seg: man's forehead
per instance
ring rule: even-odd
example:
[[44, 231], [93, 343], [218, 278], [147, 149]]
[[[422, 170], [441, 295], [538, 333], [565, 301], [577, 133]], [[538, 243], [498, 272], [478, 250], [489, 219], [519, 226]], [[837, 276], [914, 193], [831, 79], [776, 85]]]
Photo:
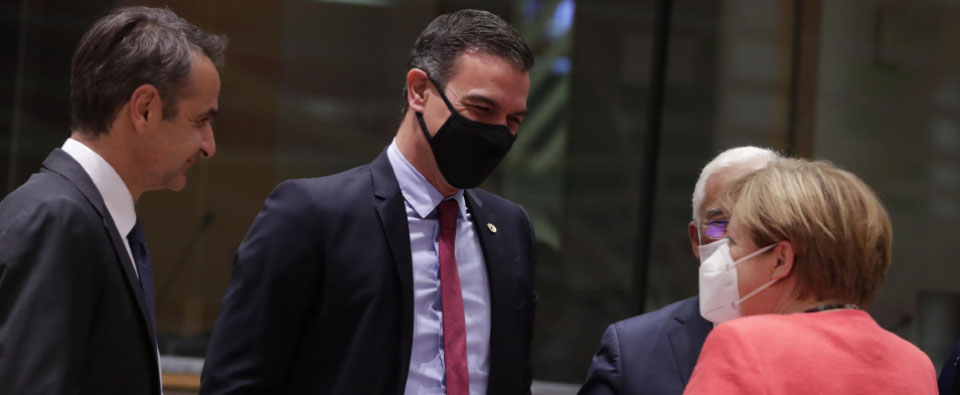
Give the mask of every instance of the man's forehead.
[[194, 56], [190, 71], [186, 83], [182, 86], [181, 95], [184, 100], [199, 101], [206, 105], [216, 104], [221, 86], [219, 71], [215, 66], [210, 59], [204, 56]]
[[492, 94], [501, 93], [512, 98], [516, 98], [525, 103], [529, 90], [529, 71], [521, 70], [509, 60], [498, 56], [481, 53], [464, 52], [458, 58], [447, 79], [447, 85], [458, 85], [460, 89], [483, 91]]
[[746, 163], [742, 164], [735, 164], [723, 167], [712, 174], [707, 181], [707, 193], [710, 193], [711, 185], [715, 193], [721, 193], [739, 179], [748, 175], [756, 171], [758, 166], [755, 164]]
[[517, 71], [524, 72], [512, 61], [506, 57], [482, 51], [474, 48], [467, 48], [460, 52], [457, 56], [449, 70], [449, 77], [451, 78], [457, 74], [468, 63], [476, 63], [486, 66], [497, 67], [503, 65], [508, 65]]

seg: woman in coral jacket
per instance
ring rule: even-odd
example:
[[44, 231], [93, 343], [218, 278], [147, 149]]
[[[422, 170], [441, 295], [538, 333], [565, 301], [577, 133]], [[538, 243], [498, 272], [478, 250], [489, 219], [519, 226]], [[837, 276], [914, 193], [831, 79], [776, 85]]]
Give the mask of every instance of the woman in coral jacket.
[[930, 359], [914, 345], [881, 328], [863, 308], [867, 307], [882, 283], [891, 260], [892, 227], [887, 212], [872, 190], [857, 177], [828, 163], [786, 159], [741, 179], [729, 190], [723, 201], [733, 215], [722, 240], [701, 247], [700, 287], [701, 315], [718, 325], [708, 337], [684, 394], [937, 394], [937, 378]]

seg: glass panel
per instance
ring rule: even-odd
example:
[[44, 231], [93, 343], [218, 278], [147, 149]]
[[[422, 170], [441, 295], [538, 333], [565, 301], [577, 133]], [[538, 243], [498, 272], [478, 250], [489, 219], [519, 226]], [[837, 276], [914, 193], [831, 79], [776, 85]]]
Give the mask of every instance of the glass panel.
[[786, 111], [789, 94], [792, 22], [790, 8], [783, 2], [748, 2], [728, 0], [705, 4], [699, 1], [675, 0], [671, 41], [658, 168], [647, 295], [644, 311], [651, 311], [697, 294], [697, 269], [699, 263], [693, 254], [686, 227], [692, 219], [692, 194], [700, 169], [719, 152], [739, 145], [753, 145], [780, 150], [786, 142]]
[[504, 195], [525, 206], [535, 222], [538, 244], [537, 290], [541, 300], [537, 311], [533, 361], [536, 379], [577, 383], [582, 382], [605, 325], [635, 311], [636, 285], [633, 280], [636, 260], [637, 206], [648, 81], [652, 1], [516, 1], [517, 23], [537, 55], [537, 66], [533, 73], [529, 105], [532, 111], [513, 150], [500, 170]]
[[830, 160], [862, 177], [880, 196], [889, 211], [894, 227], [894, 257], [884, 285], [870, 311], [882, 326], [917, 344], [929, 354], [938, 370], [960, 332], [957, 322], [960, 311], [960, 285], [955, 281], [960, 275], [960, 268], [949, 246], [955, 245], [957, 236], [951, 231], [960, 219], [960, 94], [960, 54], [955, 50], [960, 43], [960, 3], [941, 1], [864, 1], [860, 2], [823, 2], [817, 90], [816, 156]]

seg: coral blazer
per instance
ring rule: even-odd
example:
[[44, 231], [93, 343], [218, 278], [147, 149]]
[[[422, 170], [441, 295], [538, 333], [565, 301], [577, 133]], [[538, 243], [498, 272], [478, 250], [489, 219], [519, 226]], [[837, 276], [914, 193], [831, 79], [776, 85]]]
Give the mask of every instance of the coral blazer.
[[708, 337], [684, 394], [844, 394], [932, 394], [937, 394], [937, 378], [930, 358], [914, 345], [877, 325], [869, 314], [861, 310], [829, 310], [824, 312], [760, 315], [735, 319], [717, 326]]

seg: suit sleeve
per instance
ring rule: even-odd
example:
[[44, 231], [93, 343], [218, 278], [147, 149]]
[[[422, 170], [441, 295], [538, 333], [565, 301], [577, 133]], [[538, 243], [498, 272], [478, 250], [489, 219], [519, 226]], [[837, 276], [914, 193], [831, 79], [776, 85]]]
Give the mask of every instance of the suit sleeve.
[[689, 382], [685, 388], [684, 395], [725, 394], [767, 394], [765, 376], [760, 370], [760, 365], [756, 356], [754, 349], [735, 328], [730, 322], [718, 326], [709, 334], [707, 338]]
[[944, 362], [942, 366], [938, 380], [939, 394], [960, 394], [960, 388], [957, 388], [957, 365], [960, 360], [960, 340], [958, 340], [954, 346], [953, 350]]
[[615, 325], [610, 325], [602, 336], [601, 345], [599, 349], [593, 358], [592, 364], [587, 374], [587, 378], [585, 383], [578, 393], [578, 395], [607, 395], [619, 394], [621, 391], [622, 375], [620, 344], [618, 334]]
[[0, 394], [75, 394], [82, 385], [82, 368], [87, 356], [86, 340], [89, 336], [97, 296], [94, 263], [103, 260], [90, 245], [88, 232], [103, 230], [99, 222], [92, 223], [97, 229], [91, 229], [90, 218], [84, 219], [77, 204], [64, 198], [53, 202], [43, 202], [19, 214], [0, 229], [0, 384]]
[[321, 234], [315, 206], [311, 196], [300, 180], [282, 182], [268, 198], [237, 251], [233, 273], [226, 292], [208, 350], [202, 374], [201, 394], [226, 394], [230, 393], [261, 394], [279, 393], [284, 386], [287, 372], [302, 336], [303, 329], [312, 315], [320, 290], [322, 261], [317, 247]]

